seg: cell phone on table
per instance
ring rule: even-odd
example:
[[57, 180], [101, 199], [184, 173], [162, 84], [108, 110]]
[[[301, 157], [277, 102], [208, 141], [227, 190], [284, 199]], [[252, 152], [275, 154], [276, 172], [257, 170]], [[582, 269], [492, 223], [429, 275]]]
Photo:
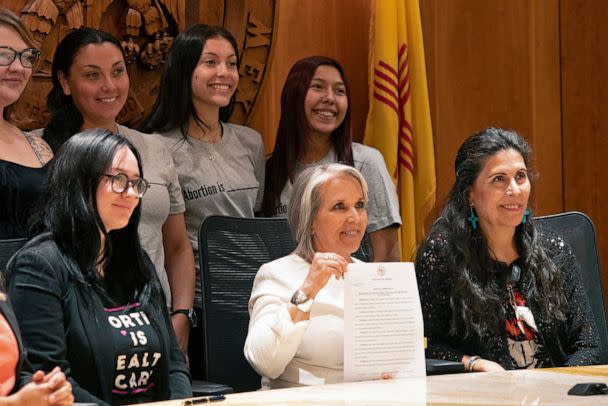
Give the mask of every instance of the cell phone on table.
[[568, 395], [582, 396], [599, 395], [608, 394], [608, 386], [603, 383], [578, 383], [571, 388], [568, 392]]

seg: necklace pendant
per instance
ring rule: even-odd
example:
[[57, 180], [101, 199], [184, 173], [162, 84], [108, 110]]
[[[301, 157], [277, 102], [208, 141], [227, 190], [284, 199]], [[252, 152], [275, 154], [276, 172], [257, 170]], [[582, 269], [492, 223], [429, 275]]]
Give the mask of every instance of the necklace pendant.
[[521, 276], [521, 269], [517, 264], [513, 264], [511, 268], [511, 276], [510, 274], [511, 282], [513, 283], [517, 283], [519, 280]]

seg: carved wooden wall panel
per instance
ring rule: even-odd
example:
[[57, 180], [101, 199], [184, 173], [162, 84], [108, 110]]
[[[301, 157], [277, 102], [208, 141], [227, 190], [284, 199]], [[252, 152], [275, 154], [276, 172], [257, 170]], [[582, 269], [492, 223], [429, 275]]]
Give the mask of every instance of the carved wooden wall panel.
[[177, 0], [8, 0], [6, 6], [18, 14], [37, 40], [42, 53], [41, 61], [20, 101], [11, 108], [10, 119], [23, 129], [32, 129], [44, 126], [48, 117], [45, 106], [45, 99], [52, 85], [50, 77], [52, 58], [57, 43], [71, 30], [84, 26], [102, 29], [112, 34], [121, 41], [126, 54], [131, 84], [129, 98], [117, 121], [135, 127], [150, 110], [156, 98], [161, 69], [172, 41], [179, 31], [196, 22], [225, 26], [235, 35], [242, 58], [240, 71], [241, 79], [236, 94], [237, 102], [231, 122], [246, 123], [254, 105], [268, 65], [274, 29], [275, 0], [225, 0], [211, 1]]

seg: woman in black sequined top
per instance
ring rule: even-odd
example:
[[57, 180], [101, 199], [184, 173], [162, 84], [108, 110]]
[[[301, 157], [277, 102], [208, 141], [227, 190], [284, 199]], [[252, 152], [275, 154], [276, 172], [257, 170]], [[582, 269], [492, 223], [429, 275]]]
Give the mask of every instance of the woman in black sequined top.
[[456, 180], [443, 211], [417, 252], [416, 267], [425, 326], [425, 335], [428, 340], [427, 357], [459, 361], [470, 371], [489, 371], [493, 370], [594, 364], [599, 362], [598, 335], [588, 302], [580, 280], [580, 270], [572, 253], [561, 237], [538, 230], [530, 216], [528, 204], [531, 187], [529, 169], [530, 147], [518, 134], [500, 129], [490, 128], [470, 136], [460, 147], [455, 162]]

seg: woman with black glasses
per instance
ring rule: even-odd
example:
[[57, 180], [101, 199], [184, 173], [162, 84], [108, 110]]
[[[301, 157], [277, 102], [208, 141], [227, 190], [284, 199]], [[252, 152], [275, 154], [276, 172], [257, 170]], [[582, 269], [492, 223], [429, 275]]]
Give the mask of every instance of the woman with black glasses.
[[9, 289], [26, 348], [34, 368], [48, 370], [57, 363], [69, 378], [76, 402], [92, 402], [103, 405], [139, 403], [191, 396], [189, 377], [184, 357], [178, 346], [159, 281], [152, 263], [140, 244], [137, 230], [141, 212], [140, 201], [150, 185], [144, 178], [139, 153], [127, 139], [105, 130], [96, 129], [77, 134], [68, 139], [49, 166], [48, 182], [39, 208], [34, 215], [34, 221], [44, 232], [30, 241], [7, 265]]
[[27, 236], [27, 223], [32, 206], [40, 194], [46, 173], [45, 164], [53, 157], [51, 150], [41, 137], [21, 130], [8, 121], [8, 107], [18, 101], [28, 82], [41, 52], [34, 47], [33, 39], [18, 17], [4, 8], [0, 8], [0, 112], [0, 180], [0, 238], [6, 239]]

